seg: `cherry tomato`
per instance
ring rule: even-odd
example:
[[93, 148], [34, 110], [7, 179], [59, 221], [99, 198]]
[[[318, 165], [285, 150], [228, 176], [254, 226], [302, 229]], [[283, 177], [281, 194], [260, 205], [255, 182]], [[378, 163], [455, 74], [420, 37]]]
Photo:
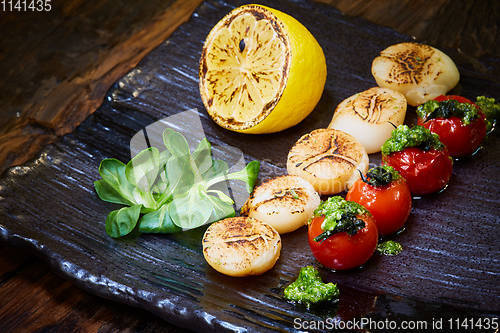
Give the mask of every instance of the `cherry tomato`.
[[404, 179], [401, 177], [384, 186], [373, 186], [360, 179], [356, 181], [347, 194], [346, 200], [356, 202], [368, 209], [373, 216], [378, 230], [381, 235], [386, 235], [391, 234], [400, 229], [406, 221], [410, 213], [412, 204], [412, 199], [409, 187]]
[[372, 217], [368, 215], [356, 216], [365, 222], [365, 227], [352, 236], [344, 232], [337, 233], [322, 241], [315, 241], [314, 238], [324, 232], [320, 227], [325, 217], [314, 217], [309, 225], [308, 234], [309, 244], [313, 254], [320, 263], [329, 268], [337, 270], [347, 270], [362, 265], [371, 257], [375, 250], [378, 242], [378, 233], [376, 225]]
[[[447, 146], [450, 155], [454, 157], [459, 157], [472, 154], [480, 145], [486, 135], [486, 120], [483, 113], [479, 110], [479, 116], [469, 124], [465, 125], [460, 117], [453, 116], [446, 118], [435, 118], [424, 122], [423, 118], [418, 118], [418, 124], [427, 128], [431, 131], [439, 135], [441, 142]], [[471, 101], [463, 97], [454, 95], [439, 96], [434, 99], [439, 102], [447, 100], [455, 100], [461, 103], [475, 104]]]
[[448, 182], [451, 176], [453, 163], [451, 158], [448, 153], [446, 147], [442, 150], [431, 149], [426, 151], [416, 147], [410, 147], [397, 152], [394, 152], [388, 155], [382, 155], [382, 162], [396, 169], [406, 180], [412, 194], [417, 195], [428, 194], [442, 189]]

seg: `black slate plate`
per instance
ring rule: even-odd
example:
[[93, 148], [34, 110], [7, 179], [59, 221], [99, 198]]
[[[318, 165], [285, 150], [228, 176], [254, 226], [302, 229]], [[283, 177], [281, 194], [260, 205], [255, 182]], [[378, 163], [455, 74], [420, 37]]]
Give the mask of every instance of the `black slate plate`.
[[[13, 168], [0, 180], [0, 229], [3, 240], [33, 248], [51, 263], [56, 270], [85, 289], [101, 296], [147, 309], [176, 324], [196, 330], [293, 330], [293, 319], [318, 320], [335, 316], [336, 320], [370, 315], [375, 318], [429, 318], [443, 316], [499, 315], [500, 309], [500, 273], [498, 235], [498, 167], [500, 152], [497, 148], [498, 134], [491, 135], [483, 150], [473, 158], [456, 163], [449, 188], [443, 193], [416, 200], [406, 231], [397, 238], [406, 249], [397, 257], [374, 256], [363, 269], [340, 273], [321, 270], [325, 280], [338, 282], [343, 295], [337, 307], [309, 312], [281, 300], [282, 288], [296, 277], [300, 267], [316, 263], [309, 250], [304, 228], [283, 237], [282, 256], [274, 269], [259, 277], [237, 279], [224, 276], [211, 269], [203, 259], [200, 240], [204, 229], [168, 236], [145, 235], [118, 240], [111, 239], [104, 233], [104, 221], [108, 212], [116, 207], [98, 200], [91, 183], [98, 178], [97, 167], [102, 158], [111, 157], [128, 160], [130, 139], [138, 131], [158, 120], [181, 111], [197, 108], [200, 112], [205, 133], [213, 144], [228, 144], [243, 150], [248, 161], [255, 159], [263, 161], [260, 179], [284, 173], [287, 151], [297, 138], [313, 129], [327, 126], [335, 105], [348, 96], [375, 85], [370, 73], [370, 62], [380, 50], [393, 43], [409, 40], [408, 37], [359, 19], [347, 18], [331, 7], [313, 3], [269, 1], [263, 3], [286, 12], [299, 19], [315, 35], [327, 56], [328, 76], [325, 92], [315, 111], [301, 124], [284, 132], [270, 135], [250, 136], [229, 132], [218, 127], [207, 118], [198, 94], [197, 65], [203, 41], [210, 28], [226, 13], [241, 2], [208, 1], [199, 7], [193, 17], [111, 89], [106, 102], [73, 133], [45, 149], [39, 158], [25, 166]], [[499, 83], [487, 80], [488, 75], [474, 72], [467, 64], [459, 64], [462, 77], [458, 92], [468, 97], [484, 94], [498, 97]], [[380, 157], [373, 155], [371, 161], [377, 163]], [[452, 58], [457, 54], [448, 50]]]

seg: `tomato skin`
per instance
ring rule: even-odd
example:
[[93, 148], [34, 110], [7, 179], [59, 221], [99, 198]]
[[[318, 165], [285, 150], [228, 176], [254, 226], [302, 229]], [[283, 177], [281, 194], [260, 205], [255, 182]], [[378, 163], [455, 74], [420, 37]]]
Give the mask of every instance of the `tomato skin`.
[[464, 97], [457, 95], [441, 95], [433, 99], [439, 102], [447, 100], [451, 100], [451, 99], [455, 100], [460, 103], [466, 103], [476, 105], [472, 101]]
[[[436, 118], [425, 121], [419, 117], [417, 121], [418, 124], [427, 128], [432, 132], [438, 134], [441, 142], [447, 146], [450, 155], [454, 157], [460, 157], [472, 154], [480, 145], [486, 135], [486, 120], [484, 114], [479, 110], [479, 117], [466, 126], [460, 118], [453, 116], [449, 118]], [[467, 103], [475, 105], [473, 102], [463, 97], [454, 95], [449, 95], [447, 96], [439, 96], [434, 99], [439, 102], [452, 99], [462, 103]]]
[[346, 200], [356, 202], [368, 209], [373, 216], [378, 230], [381, 235], [388, 235], [393, 233], [400, 229], [405, 223], [410, 213], [412, 205], [412, 197], [409, 187], [404, 179], [402, 177], [385, 186], [373, 186], [360, 179], [356, 181], [347, 194]]
[[416, 147], [410, 147], [397, 152], [392, 153], [388, 155], [382, 155], [382, 162], [396, 169], [406, 180], [412, 194], [417, 195], [422, 195], [435, 192], [445, 187], [451, 177], [453, 164], [452, 160], [448, 153], [446, 147], [442, 150], [431, 149], [426, 151]]
[[378, 231], [373, 218], [369, 215], [357, 216], [365, 222], [365, 228], [358, 231], [355, 235], [351, 236], [344, 232], [338, 233], [331, 236], [323, 241], [317, 242], [313, 239], [324, 232], [320, 227], [325, 217], [314, 217], [308, 227], [308, 235], [309, 243], [312, 253], [319, 262], [326, 267], [337, 270], [345, 270], [357, 267], [365, 263], [373, 254], [376, 248], [378, 241]]

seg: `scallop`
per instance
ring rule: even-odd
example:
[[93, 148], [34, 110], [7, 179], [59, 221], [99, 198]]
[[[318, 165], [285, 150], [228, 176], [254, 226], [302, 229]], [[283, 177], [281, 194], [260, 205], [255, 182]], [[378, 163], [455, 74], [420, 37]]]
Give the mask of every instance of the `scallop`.
[[281, 239], [279, 234], [273, 227], [258, 220], [248, 217], [232, 217], [213, 223], [206, 231], [203, 237], [202, 243], [203, 247], [203, 255], [210, 266], [221, 273], [231, 276], [238, 277], [263, 274], [274, 266], [280, 255], [281, 247]]
[[326, 195], [335, 194], [343, 191], [351, 187], [360, 176], [358, 170], [365, 174], [368, 169], [369, 161], [367, 153], [363, 146], [351, 135], [340, 130], [328, 129], [317, 129], [301, 137], [290, 150], [287, 162], [287, 169], [289, 174], [298, 176], [308, 181], [319, 194]]
[[382, 51], [379, 56], [374, 59], [372, 65], [372, 73], [377, 83], [380, 87], [389, 88], [397, 91], [403, 94], [410, 105], [416, 106], [441, 95], [445, 94], [457, 85], [460, 76], [457, 67], [451, 58], [441, 51], [437, 49], [427, 45], [416, 43], [401, 43], [390, 46]]
[[387, 88], [374, 87], [352, 96], [346, 99], [339, 104], [336, 109], [333, 117], [328, 127], [334, 129], [341, 130], [354, 136], [364, 147], [368, 154], [379, 152], [383, 143], [390, 137], [394, 127], [403, 124], [406, 115], [407, 103], [405, 97], [400, 93]]
[[293, 175], [287, 175], [270, 179], [254, 189], [250, 197], [242, 208], [241, 213], [250, 217], [258, 219], [272, 226], [281, 234], [291, 232], [305, 225], [312, 216], [314, 211], [319, 205], [321, 200], [318, 194], [310, 183], [304, 179]]

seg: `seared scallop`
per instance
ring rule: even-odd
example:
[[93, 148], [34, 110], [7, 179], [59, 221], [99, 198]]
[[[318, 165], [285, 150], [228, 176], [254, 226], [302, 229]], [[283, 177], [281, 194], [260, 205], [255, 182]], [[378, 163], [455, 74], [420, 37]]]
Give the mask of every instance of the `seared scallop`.
[[202, 243], [203, 247], [203, 254], [208, 264], [216, 270], [224, 274], [237, 277], [253, 275], [259, 275], [271, 269], [275, 264], [279, 257], [281, 248], [281, 239], [279, 234], [273, 227], [258, 220], [248, 217], [232, 217], [213, 223], [206, 231], [203, 237]]
[[354, 136], [364, 147], [368, 154], [379, 152], [383, 143], [390, 137], [394, 127], [403, 124], [406, 115], [407, 103], [405, 97], [400, 93], [387, 88], [375, 87], [349, 97], [341, 102], [337, 107], [331, 122], [328, 127], [334, 129], [341, 130]]
[[281, 234], [294, 231], [307, 223], [308, 219], [312, 217], [314, 211], [320, 203], [320, 198], [318, 194], [310, 183], [304, 179], [297, 176], [287, 175], [274, 178], [267, 181], [255, 188], [250, 197], [242, 208], [241, 213], [250, 217], [258, 219], [272, 226]]
[[289, 174], [298, 176], [303, 178], [313, 185], [314, 189], [320, 194], [335, 194], [343, 191], [351, 187], [356, 180], [360, 177], [358, 170], [364, 173], [368, 170], [369, 160], [365, 149], [353, 136], [342, 131], [331, 129], [317, 129], [301, 137], [291, 149], [288, 156], [287, 169]]
[[382, 51], [379, 56], [374, 59], [372, 65], [372, 73], [378, 85], [381, 87], [389, 88], [400, 92], [405, 96], [409, 105], [416, 106], [441, 95], [443, 95], [456, 86], [459, 81], [459, 73], [455, 64], [451, 58], [441, 51], [437, 49], [427, 45], [416, 43], [401, 43], [390, 46]]

